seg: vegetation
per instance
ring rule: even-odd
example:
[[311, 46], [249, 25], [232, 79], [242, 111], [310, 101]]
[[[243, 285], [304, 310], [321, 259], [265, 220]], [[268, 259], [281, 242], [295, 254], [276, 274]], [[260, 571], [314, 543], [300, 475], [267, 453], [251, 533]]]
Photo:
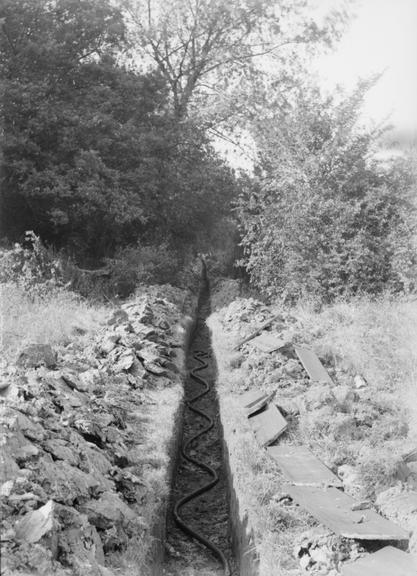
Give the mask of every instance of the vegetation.
[[370, 84], [363, 84], [349, 97], [337, 102], [332, 98], [323, 99], [317, 89], [303, 86], [296, 95], [296, 104], [287, 106], [284, 110], [274, 109], [268, 117], [257, 122], [255, 127], [260, 159], [258, 171], [239, 198], [238, 207], [245, 251], [243, 262], [256, 286], [269, 296], [280, 296], [293, 301], [305, 296], [329, 299], [345, 294], [393, 292], [406, 292], [415, 288], [416, 270], [415, 241], [416, 227], [415, 182], [410, 164], [403, 156], [387, 165], [373, 159], [376, 139], [381, 132], [367, 130], [357, 125], [361, 102]]
[[[373, 81], [362, 83], [353, 94], [324, 98], [307, 73], [313, 55], [338, 41], [349, 15], [338, 6], [323, 17], [314, 16], [308, 0], [199, 1], [109, 0], [4, 0], [0, 9], [2, 35], [0, 40], [2, 109], [2, 227], [8, 242], [22, 242], [25, 231], [32, 230], [67, 263], [75, 262], [72, 285], [83, 293], [129, 294], [140, 281], [187, 283], [186, 263], [201, 252], [209, 253], [210, 270], [216, 275], [233, 274], [234, 263], [265, 296], [295, 301], [306, 294], [325, 301], [347, 294], [413, 291], [416, 277], [415, 234], [414, 169], [404, 156], [388, 165], [373, 159], [383, 130], [365, 130], [358, 125], [362, 100]], [[238, 176], [215, 150], [213, 137], [233, 142], [244, 133], [253, 141], [253, 173]], [[75, 268], [107, 270], [91, 291], [84, 273], [78, 273]]]
[[107, 311], [103, 305], [93, 304], [68, 290], [63, 281], [59, 260], [53, 257], [42, 245], [38, 237], [32, 234], [26, 234], [26, 240], [32, 242], [30, 250], [16, 243], [13, 249], [0, 251], [0, 288], [1, 350], [4, 363], [13, 362], [16, 358], [17, 352], [26, 344], [38, 344], [63, 345], [73, 342], [81, 344], [87, 342], [104, 321]]
[[[313, 519], [298, 507], [290, 505], [286, 497], [286, 479], [274, 461], [257, 443], [240, 402], [240, 395], [249, 389], [276, 394], [273, 401], [287, 418], [288, 430], [279, 438], [279, 445], [305, 445], [342, 478], [345, 491], [359, 501], [368, 500], [373, 502], [380, 493], [394, 486], [400, 489], [414, 489], [415, 475], [404, 463], [401, 456], [415, 447], [417, 430], [416, 395], [415, 383], [417, 364], [416, 302], [383, 295], [379, 299], [359, 298], [342, 301], [325, 307], [319, 312], [305, 302], [290, 310], [285, 306], [267, 309], [261, 302], [251, 298], [234, 298], [230, 304], [214, 312], [209, 320], [213, 338], [213, 346], [219, 366], [219, 398], [234, 487], [238, 494], [240, 509], [247, 511], [261, 561], [260, 574], [270, 574], [278, 565], [281, 576], [299, 573], [299, 559], [296, 546], [306, 534], [312, 538]], [[271, 328], [272, 334], [280, 332], [294, 344], [312, 347], [323, 361], [333, 380], [332, 384], [310, 381], [297, 361], [291, 357], [292, 345], [272, 354], [260, 351], [251, 343], [245, 344], [237, 353], [232, 346], [262, 323], [261, 319], [278, 312], [281, 318]], [[332, 550], [340, 551], [338, 560], [331, 555], [324, 560], [328, 574], [337, 562], [349, 556], [349, 547], [342, 548], [334, 538]], [[220, 302], [225, 301], [231, 288], [220, 284], [215, 299]], [[322, 543], [322, 554], [327, 549]]]
[[121, 12], [111, 2], [59, 0], [54, 2], [15, 0], [3, 3], [0, 15], [4, 31], [0, 46], [2, 56], [3, 132], [2, 222], [5, 233], [13, 240], [20, 239], [25, 230], [32, 229], [46, 242], [66, 251], [81, 263], [96, 265], [105, 257], [112, 257], [117, 249], [127, 245], [168, 242], [174, 247], [196, 243], [210, 235], [211, 228], [228, 210], [235, 185], [231, 171], [215, 153], [205, 134], [196, 123], [175, 121], [166, 105], [167, 93], [164, 81], [158, 73], [141, 74], [121, 62], [126, 49], [125, 28]]

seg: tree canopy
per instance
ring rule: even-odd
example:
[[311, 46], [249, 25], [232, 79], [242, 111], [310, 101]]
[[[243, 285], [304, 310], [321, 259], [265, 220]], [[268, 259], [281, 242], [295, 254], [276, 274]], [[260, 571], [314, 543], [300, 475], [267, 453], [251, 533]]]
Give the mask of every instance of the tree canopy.
[[197, 124], [175, 122], [167, 105], [167, 86], [159, 73], [141, 74], [120, 64], [120, 56], [125, 48], [125, 28], [121, 12], [110, 2], [99, 0], [62, 0], [38, 2], [12, 0], [4, 3], [0, 15], [3, 21], [3, 33], [0, 48], [2, 57], [3, 129], [2, 216], [4, 230], [12, 237], [18, 237], [27, 229], [34, 229], [45, 240], [68, 248], [75, 254], [97, 258], [111, 254], [117, 246], [162, 236], [193, 241], [197, 233], [210, 227], [210, 223], [227, 210], [233, 185], [232, 173], [217, 156]]
[[414, 262], [411, 228], [415, 225], [415, 208], [412, 201], [412, 178], [405, 159], [383, 166], [373, 159], [372, 153], [379, 131], [363, 129], [358, 121], [360, 105], [370, 83], [362, 83], [352, 95], [338, 100], [330, 97], [324, 98], [315, 87], [302, 86], [294, 104], [258, 120], [253, 129], [259, 150], [259, 162], [256, 175], [250, 182], [238, 203], [245, 255], [243, 261], [256, 285], [269, 295], [294, 299], [308, 294], [323, 298], [332, 298], [339, 295], [365, 292], [378, 293], [386, 289], [401, 290], [408, 284], [409, 265]]
[[320, 22], [313, 18], [309, 0], [126, 0], [124, 5], [129, 16], [129, 29], [135, 49], [139, 54], [148, 58], [162, 74], [169, 86], [174, 114], [179, 118], [184, 117], [191, 107], [197, 107], [201, 116], [201, 107], [213, 113], [213, 97], [234, 78], [238, 78], [252, 67], [256, 58], [267, 54], [286, 59], [291, 53], [287, 49], [299, 45], [307, 45], [311, 52], [316, 44], [326, 43], [330, 44], [336, 39], [345, 15], [343, 11], [333, 10]]

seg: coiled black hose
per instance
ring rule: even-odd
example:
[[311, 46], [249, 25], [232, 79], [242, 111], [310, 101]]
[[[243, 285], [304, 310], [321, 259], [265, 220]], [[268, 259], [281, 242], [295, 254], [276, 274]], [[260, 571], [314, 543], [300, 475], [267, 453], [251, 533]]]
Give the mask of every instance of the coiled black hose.
[[181, 508], [187, 503], [213, 488], [217, 483], [219, 479], [217, 472], [210, 466], [193, 457], [188, 454], [187, 450], [195, 440], [213, 428], [214, 422], [204, 411], [192, 405], [209, 392], [210, 387], [204, 378], [195, 373], [208, 367], [208, 362], [204, 359], [208, 358], [208, 354], [203, 351], [196, 351], [193, 355], [194, 359], [201, 364], [191, 370], [190, 374], [193, 379], [203, 386], [203, 390], [187, 401], [186, 405], [188, 409], [202, 417], [207, 421], [207, 426], [195, 434], [184, 443], [181, 450], [182, 455], [187, 461], [192, 463], [209, 474], [212, 479], [202, 486], [190, 493], [184, 496], [175, 504], [173, 513], [176, 524], [187, 534], [201, 543], [213, 553], [221, 563], [224, 570], [225, 576], [231, 576], [230, 568], [227, 560], [224, 554], [220, 549], [204, 536], [189, 526], [183, 519], [180, 514]]

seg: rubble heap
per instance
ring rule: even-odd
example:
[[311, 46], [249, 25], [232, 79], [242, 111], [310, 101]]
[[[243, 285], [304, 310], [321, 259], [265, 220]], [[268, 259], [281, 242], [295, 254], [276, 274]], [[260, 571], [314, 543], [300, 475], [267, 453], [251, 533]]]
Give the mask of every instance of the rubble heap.
[[[2, 574], [22, 574], [111, 576], [117, 572], [112, 567], [112, 555], [122, 553], [133, 539], [143, 547], [151, 542], [152, 516], [164, 496], [155, 492], [147, 479], [152, 472], [166, 472], [168, 462], [149, 455], [149, 420], [157, 414], [158, 394], [174, 389], [172, 412], [176, 410], [181, 397], [181, 376], [184, 329], [179, 325], [185, 293], [175, 289], [151, 288], [143, 294], [112, 312], [106, 325], [89, 347], [81, 349], [74, 342], [54, 351], [49, 345], [31, 345], [20, 352], [15, 367], [9, 367], [7, 375], [8, 386], [4, 386], [0, 400], [1, 453], [2, 461], [0, 469], [2, 533]], [[163, 422], [167, 429], [173, 423]]]

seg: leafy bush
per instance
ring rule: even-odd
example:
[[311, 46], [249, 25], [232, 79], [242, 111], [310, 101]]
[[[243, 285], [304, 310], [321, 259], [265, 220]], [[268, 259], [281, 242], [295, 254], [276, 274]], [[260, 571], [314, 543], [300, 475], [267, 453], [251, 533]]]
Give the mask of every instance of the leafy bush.
[[13, 247], [9, 249], [4, 249], [0, 251], [0, 283], [11, 283], [23, 290], [30, 296], [41, 296], [54, 290], [59, 289], [64, 287], [61, 262], [57, 256], [43, 245], [39, 237], [32, 231], [25, 232], [25, 239], [24, 244], [15, 243]]
[[122, 296], [126, 296], [134, 291], [138, 284], [155, 284], [176, 283], [178, 273], [181, 266], [180, 257], [174, 250], [170, 249], [166, 243], [158, 245], [143, 246], [139, 245], [122, 249], [117, 252], [115, 257], [107, 260], [110, 270], [113, 292]]
[[296, 106], [260, 122], [256, 130], [261, 162], [256, 175], [248, 184], [238, 203], [245, 253], [243, 261], [254, 284], [269, 296], [282, 296], [292, 300], [308, 294], [327, 299], [346, 293], [380, 293], [387, 289], [401, 291], [415, 288], [417, 261], [413, 240], [416, 230], [416, 214], [413, 202], [413, 178], [409, 163], [404, 158], [389, 165], [372, 160], [373, 146], [378, 134], [358, 127], [357, 122], [361, 102], [368, 86], [363, 85], [350, 97], [337, 104], [330, 99], [324, 101], [316, 90], [299, 94]]

